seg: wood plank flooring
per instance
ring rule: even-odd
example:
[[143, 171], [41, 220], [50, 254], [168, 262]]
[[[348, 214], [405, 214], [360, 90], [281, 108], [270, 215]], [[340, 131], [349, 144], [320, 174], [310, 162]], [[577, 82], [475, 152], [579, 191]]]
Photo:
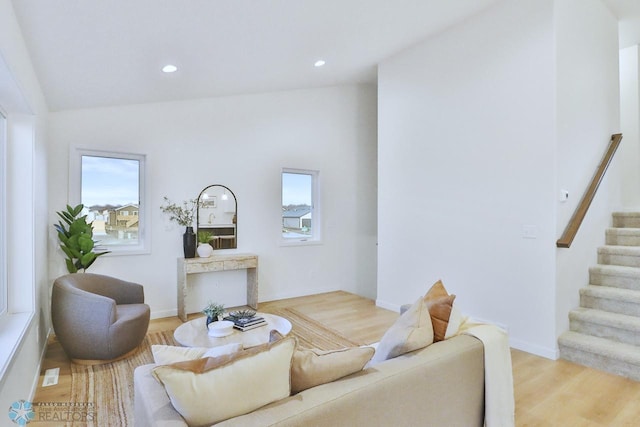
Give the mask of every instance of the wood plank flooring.
[[[623, 426], [640, 426], [640, 383], [577, 365], [563, 360], [553, 361], [516, 350], [512, 350], [517, 426], [563, 427], [572, 426], [598, 427]], [[370, 343], [377, 342], [399, 314], [376, 307], [373, 301], [345, 292], [338, 291], [324, 294], [260, 303], [260, 311], [267, 312], [272, 308], [291, 307], [352, 339]], [[51, 339], [48, 345], [34, 402], [68, 402], [71, 391], [70, 362], [55, 339]], [[176, 317], [151, 320], [149, 331], [161, 331], [172, 330], [183, 323]], [[59, 385], [48, 387], [41, 386], [45, 369], [60, 367]], [[193, 313], [190, 318], [199, 316]]]

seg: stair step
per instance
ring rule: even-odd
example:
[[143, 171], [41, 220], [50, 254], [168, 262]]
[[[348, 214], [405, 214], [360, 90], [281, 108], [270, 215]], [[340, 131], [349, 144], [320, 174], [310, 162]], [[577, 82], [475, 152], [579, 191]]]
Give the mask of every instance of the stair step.
[[630, 228], [640, 228], [640, 212], [615, 212], [612, 214], [613, 220], [613, 227]]
[[640, 291], [640, 268], [634, 267], [600, 264], [589, 268], [589, 283], [592, 285], [607, 286], [627, 289], [631, 289]]
[[608, 312], [640, 317], [640, 291], [603, 286], [596, 286], [590, 285], [580, 289], [580, 303], [581, 307], [603, 310]]
[[640, 345], [640, 318], [621, 314], [613, 313], [595, 309], [585, 308], [579, 308], [569, 312], [570, 326], [570, 330], [574, 332], [595, 336], [633, 345]]
[[640, 348], [635, 346], [606, 339], [587, 335], [571, 331], [568, 331], [561, 335], [558, 340], [561, 358], [589, 367], [629, 378], [640, 382]]
[[606, 241], [606, 245], [634, 246], [640, 246], [640, 228], [609, 228], [605, 231]]
[[625, 266], [636, 267], [640, 267], [640, 247], [630, 246], [614, 246], [606, 245], [598, 248], [598, 263], [601, 264]]

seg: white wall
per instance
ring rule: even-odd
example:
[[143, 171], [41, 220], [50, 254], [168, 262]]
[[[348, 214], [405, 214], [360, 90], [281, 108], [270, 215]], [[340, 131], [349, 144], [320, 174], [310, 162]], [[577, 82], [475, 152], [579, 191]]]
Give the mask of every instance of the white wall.
[[[601, 244], [612, 210], [620, 206], [621, 183], [619, 161], [614, 161], [571, 250], [555, 250], [555, 244], [593, 174], [612, 133], [619, 132], [617, 28], [615, 19], [599, 0], [527, 1], [502, 3], [476, 17], [381, 64], [379, 71], [379, 243], [378, 304], [391, 307], [413, 300], [440, 277], [467, 314], [509, 327], [512, 346], [552, 358], [557, 357], [556, 337], [568, 328], [567, 313], [578, 304], [578, 289], [587, 284], [588, 267], [595, 262], [597, 244]], [[560, 189], [568, 189], [571, 198], [565, 203], [559, 202]], [[536, 237], [524, 238], [525, 229]]]
[[[22, 318], [28, 319], [28, 324], [19, 326], [24, 332], [9, 363], [7, 372], [0, 380], [0, 407], [5, 408], [17, 400], [31, 398], [39, 372], [39, 365], [49, 329], [49, 286], [47, 270], [47, 193], [41, 189], [46, 188], [46, 145], [45, 141], [47, 108], [10, 1], [0, 0], [0, 106], [7, 114], [7, 154], [10, 163], [7, 168], [7, 216], [10, 228], [7, 238], [7, 271], [9, 294], [9, 311], [13, 322]], [[11, 327], [0, 334], [3, 351], [17, 343], [7, 338], [16, 331], [17, 323], [11, 323]], [[3, 317], [0, 327], [7, 327]]]
[[[557, 203], [557, 236], [560, 236], [579, 202], [605, 152], [612, 134], [620, 132], [620, 111], [617, 20], [600, 0], [563, 0], [555, 2], [556, 67], [557, 81], [556, 105], [557, 113], [557, 194], [563, 189], [568, 189], [571, 198], [565, 203]], [[569, 249], [557, 249], [556, 336], [569, 329], [568, 312], [579, 305], [579, 289], [588, 284], [588, 268], [597, 263], [597, 247], [604, 244], [605, 229], [611, 224], [611, 213], [621, 207], [621, 196], [622, 184], [621, 175], [624, 150], [616, 154], [573, 243]], [[627, 140], [625, 135], [621, 146], [633, 145], [633, 140]]]
[[[502, 3], [448, 31], [384, 62], [379, 67], [379, 207], [378, 304], [390, 307], [413, 301], [440, 277], [464, 313], [508, 327], [512, 345], [539, 354], [551, 356], [555, 348], [554, 318], [555, 244], [555, 155], [553, 1], [502, 2]], [[531, 226], [537, 238], [523, 239], [523, 226]]]
[[[49, 193], [50, 197], [49, 223], [68, 200], [68, 158], [70, 145], [146, 154], [151, 212], [152, 252], [147, 255], [101, 257], [88, 271], [112, 275], [144, 284], [146, 297], [155, 317], [176, 314], [176, 259], [182, 255], [182, 229], [170, 223], [159, 209], [165, 195], [176, 202], [195, 197], [209, 184], [225, 184], [235, 193], [238, 203], [238, 251], [259, 254], [260, 301], [264, 301], [341, 289], [376, 298], [376, 90], [370, 86], [346, 86], [320, 89], [52, 113], [50, 119]], [[321, 183], [323, 244], [314, 246], [280, 247], [280, 173], [282, 167], [320, 170]], [[193, 297], [188, 300], [188, 311], [199, 311], [209, 297], [230, 306], [245, 303], [245, 272], [203, 274], [190, 281]], [[51, 279], [65, 273], [62, 255], [56, 250], [57, 242], [52, 229], [49, 234]]]
[[622, 189], [622, 200], [624, 207], [640, 209], [640, 88], [638, 83], [640, 79], [639, 46], [635, 45], [620, 50], [620, 114], [621, 128], [623, 135], [623, 142], [619, 148], [618, 153], [619, 161], [622, 165], [624, 187]]

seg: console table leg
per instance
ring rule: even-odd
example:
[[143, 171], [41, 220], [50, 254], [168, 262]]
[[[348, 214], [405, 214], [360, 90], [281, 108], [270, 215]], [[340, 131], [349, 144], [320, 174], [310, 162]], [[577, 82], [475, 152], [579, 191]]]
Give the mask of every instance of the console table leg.
[[258, 275], [257, 268], [247, 268], [247, 304], [252, 308], [256, 310], [258, 309]]

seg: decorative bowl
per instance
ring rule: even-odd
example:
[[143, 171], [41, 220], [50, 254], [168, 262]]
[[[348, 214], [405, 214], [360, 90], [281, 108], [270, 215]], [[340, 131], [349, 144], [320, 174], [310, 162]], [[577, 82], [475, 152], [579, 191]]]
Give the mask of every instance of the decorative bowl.
[[213, 322], [208, 325], [208, 335], [212, 337], [224, 337], [229, 335], [233, 332], [233, 328], [234, 324], [232, 321], [221, 320]]

